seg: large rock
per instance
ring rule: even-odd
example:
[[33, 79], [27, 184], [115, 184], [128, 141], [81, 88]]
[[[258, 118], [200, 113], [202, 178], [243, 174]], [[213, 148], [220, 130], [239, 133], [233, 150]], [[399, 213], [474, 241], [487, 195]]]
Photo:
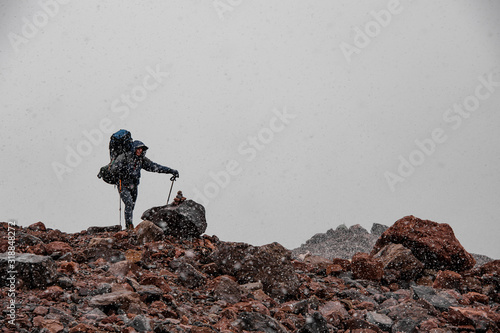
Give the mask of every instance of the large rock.
[[[21, 279], [27, 288], [32, 289], [45, 287], [55, 282], [57, 278], [57, 267], [55, 261], [50, 257], [24, 253], [15, 253], [15, 262], [8, 262], [12, 258], [8, 256], [8, 253], [2, 253], [0, 256], [0, 276], [5, 277], [1, 280], [0, 284], [6, 285], [10, 284], [9, 277], [14, 277], [14, 280]], [[8, 271], [14, 271], [17, 272], [13, 275]]]
[[192, 200], [187, 200], [179, 205], [169, 205], [154, 207], [144, 212], [141, 219], [151, 221], [161, 228], [165, 234], [180, 238], [193, 238], [200, 237], [205, 232], [207, 225], [205, 214], [205, 208], [201, 205]]
[[211, 256], [212, 258], [223, 274], [234, 276], [240, 284], [262, 281], [265, 293], [273, 297], [284, 298], [295, 295], [298, 291], [300, 283], [298, 278], [291, 263], [291, 253], [278, 243], [274, 243], [258, 247], [243, 243], [223, 243]]
[[424, 264], [426, 268], [458, 271], [458, 272], [470, 269], [475, 266], [475, 259], [462, 246], [456, 238], [452, 229], [448, 224], [442, 224], [427, 220], [422, 220], [413, 216], [407, 216], [395, 222], [394, 225], [387, 229], [377, 241], [371, 253], [374, 255], [378, 252], [385, 246], [391, 243], [400, 244], [409, 249], [416, 258]]
[[384, 270], [392, 270], [397, 273], [399, 278], [403, 280], [413, 280], [421, 273], [425, 266], [413, 255], [411, 251], [400, 244], [389, 244], [381, 249], [374, 257], [380, 259], [383, 265]]

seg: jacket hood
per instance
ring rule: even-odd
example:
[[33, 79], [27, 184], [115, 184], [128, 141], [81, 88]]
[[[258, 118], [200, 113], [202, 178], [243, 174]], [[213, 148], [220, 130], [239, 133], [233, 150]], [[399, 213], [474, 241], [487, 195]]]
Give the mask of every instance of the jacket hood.
[[135, 153], [136, 149], [141, 148], [143, 148], [143, 155], [148, 148], [142, 141], [136, 140], [132, 142], [132, 147], [131, 151]]

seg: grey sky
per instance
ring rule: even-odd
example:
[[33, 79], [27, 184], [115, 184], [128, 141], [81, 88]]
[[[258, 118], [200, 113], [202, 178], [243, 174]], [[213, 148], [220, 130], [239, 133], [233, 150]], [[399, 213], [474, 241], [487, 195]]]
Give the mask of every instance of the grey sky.
[[[107, 145], [111, 130], [125, 128], [150, 147], [147, 155], [154, 161], [179, 170], [181, 177], [173, 188], [200, 202], [207, 200], [208, 234], [218, 235], [222, 240], [243, 241], [257, 245], [276, 241], [292, 249], [313, 236], [341, 224], [370, 226], [375, 222], [389, 225], [407, 214], [450, 224], [466, 250], [500, 258], [499, 223], [500, 174], [499, 133], [500, 68], [500, 1], [324, 1], [196, 0], [162, 1], [43, 1], [45, 8], [36, 1], [7, 0], [0, 3], [0, 140], [0, 220], [17, 219], [22, 226], [42, 220], [47, 226], [74, 233], [93, 225], [118, 224], [118, 195], [115, 189], [95, 177], [100, 167], [109, 161]], [[144, 209], [165, 203], [170, 185], [169, 176], [143, 172], [133, 221], [137, 224]], [[67, 162], [68, 149], [83, 152], [71, 167]], [[398, 169], [401, 157], [418, 165], [413, 169]], [[473, 111], [447, 111], [464, 104]], [[228, 162], [234, 174], [223, 178]], [[358, 28], [374, 37], [359, 37]], [[348, 43], [356, 52], [344, 54]], [[438, 142], [428, 143], [433, 131]], [[63, 173], [61, 165], [72, 169]], [[212, 178], [218, 174], [220, 185]]]

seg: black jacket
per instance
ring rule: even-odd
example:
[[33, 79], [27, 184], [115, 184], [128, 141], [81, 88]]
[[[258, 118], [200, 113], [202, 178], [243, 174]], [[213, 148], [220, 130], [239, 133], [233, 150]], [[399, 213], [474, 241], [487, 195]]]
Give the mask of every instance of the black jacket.
[[[175, 170], [165, 166], [156, 163], [145, 157], [145, 153], [148, 148], [140, 141], [134, 141], [132, 144], [132, 148], [130, 152], [127, 152], [120, 155], [112, 163], [111, 168], [111, 172], [119, 175], [122, 186], [133, 185], [139, 185], [141, 174], [141, 169], [143, 169], [150, 172], [165, 173], [173, 174]], [[135, 152], [138, 148], [142, 148], [143, 150], [142, 154], [138, 157]]]

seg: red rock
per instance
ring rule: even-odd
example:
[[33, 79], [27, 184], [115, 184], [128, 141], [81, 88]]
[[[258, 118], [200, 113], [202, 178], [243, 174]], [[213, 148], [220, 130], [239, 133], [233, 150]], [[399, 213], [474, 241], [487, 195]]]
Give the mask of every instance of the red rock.
[[434, 281], [433, 286], [434, 288], [443, 289], [459, 289], [461, 283], [463, 279], [461, 275], [455, 272], [447, 270], [443, 271], [439, 271]]
[[332, 264], [335, 265], [340, 265], [344, 271], [350, 271], [351, 261], [350, 261], [346, 259], [337, 258], [333, 258], [332, 260]]
[[143, 285], [153, 285], [161, 289], [164, 293], [168, 293], [172, 291], [172, 290], [165, 279], [163, 277], [151, 274], [145, 274], [141, 277], [140, 284]]
[[489, 262], [479, 267], [479, 270], [481, 275], [490, 274], [498, 276], [500, 276], [500, 260], [495, 260], [490, 262]]
[[343, 272], [344, 271], [342, 267], [343, 266], [341, 266], [337, 264], [332, 264], [334, 265], [329, 265], [326, 269], [326, 274], [329, 275], [333, 275], [337, 276]]
[[134, 304], [141, 304], [139, 294], [129, 291], [118, 291], [110, 293], [101, 295], [94, 296], [90, 301], [89, 305], [93, 307], [103, 307], [116, 306], [126, 311]]
[[351, 270], [355, 279], [363, 279], [376, 281], [380, 281], [384, 273], [383, 269], [383, 265], [380, 260], [373, 257], [366, 253], [356, 253], [352, 259], [351, 266]]
[[40, 328], [48, 330], [48, 332], [53, 333], [59, 333], [63, 331], [64, 329], [64, 327], [59, 321], [51, 319], [43, 319], [41, 324]]
[[58, 270], [60, 272], [72, 275], [73, 274], [78, 273], [79, 269], [79, 267], [78, 263], [74, 262], [73, 262], [62, 261], [57, 263], [59, 267]]
[[463, 295], [463, 297], [461, 301], [460, 299], [460, 304], [466, 305], [470, 305], [476, 302], [487, 304], [489, 303], [489, 297], [486, 295], [481, 294], [476, 292], [470, 292], [468, 293]]
[[390, 228], [385, 231], [377, 241], [371, 253], [374, 255], [386, 245], [391, 243], [400, 244], [411, 250], [414, 256], [424, 264], [426, 268], [441, 269], [446, 269], [460, 272], [470, 269], [475, 265], [475, 260], [470, 253], [467, 252], [456, 238], [452, 229], [448, 224], [442, 224], [426, 220], [422, 220], [413, 216], [407, 216], [395, 222]]
[[27, 227], [29, 230], [38, 231], [46, 231], [46, 227], [43, 222], [40, 221], [32, 224]]
[[33, 311], [33, 312], [35, 315], [44, 316], [48, 313], [48, 308], [46, 307], [41, 306], [37, 306]]
[[448, 313], [448, 320], [452, 323], [456, 325], [472, 325], [477, 328], [479, 327], [484, 328], [490, 327], [498, 329], [494, 320], [490, 319], [489, 316], [495, 318], [495, 314], [490, 314], [486, 311], [478, 309], [470, 308], [450, 307]]
[[64, 254], [70, 252], [72, 252], [73, 248], [68, 244], [64, 242], [59, 241], [55, 241], [45, 245], [46, 250], [49, 255], [54, 253], [57, 252]]
[[49, 287], [41, 293], [40, 297], [43, 298], [54, 301], [58, 301], [60, 297], [64, 292], [64, 291], [61, 287], [57, 286], [51, 286]]
[[73, 327], [69, 330], [69, 333], [92, 333], [97, 332], [97, 330], [96, 328], [86, 324], [82, 323], [79, 324]]

